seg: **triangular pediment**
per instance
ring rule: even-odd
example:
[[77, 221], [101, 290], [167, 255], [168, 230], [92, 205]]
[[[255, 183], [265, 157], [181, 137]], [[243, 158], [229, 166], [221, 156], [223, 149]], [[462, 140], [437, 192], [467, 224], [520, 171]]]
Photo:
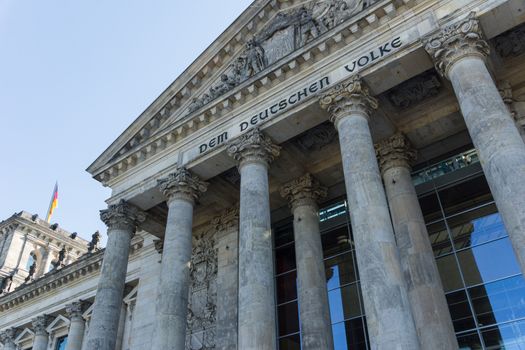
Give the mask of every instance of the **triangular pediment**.
[[56, 330], [60, 329], [64, 327], [68, 327], [70, 323], [69, 319], [61, 315], [58, 315], [48, 326], [45, 330], [49, 333], [51, 333]]
[[25, 328], [15, 339], [14, 341], [16, 345], [22, 344], [26, 342], [32, 341], [33, 337], [34, 337], [34, 333], [31, 329], [27, 328]]
[[245, 85], [258, 76], [263, 75], [284, 58], [299, 50], [331, 30], [374, 4], [378, 0], [302, 0], [282, 1], [274, 0], [255, 0], [223, 34], [194, 61], [190, 67], [169, 86], [87, 170], [99, 181], [106, 183], [108, 178], [118, 174], [137, 163], [145, 154], [166, 146], [166, 138], [161, 140], [157, 137], [172, 127], [179, 127], [167, 136], [168, 141], [185, 136], [187, 132], [210, 120], [217, 109], [227, 109], [237, 90], [242, 88], [250, 90], [255, 88], [256, 84], [244, 88]]

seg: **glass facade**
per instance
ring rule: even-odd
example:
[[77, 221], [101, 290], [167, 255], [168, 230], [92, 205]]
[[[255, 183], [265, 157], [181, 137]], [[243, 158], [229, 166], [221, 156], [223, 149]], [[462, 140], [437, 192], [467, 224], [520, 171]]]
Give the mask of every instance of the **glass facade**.
[[[415, 172], [413, 178], [418, 190], [420, 202], [458, 340], [461, 349], [525, 349], [525, 283], [506, 231], [496, 207], [484, 176], [480, 170], [475, 151], [467, 151]], [[336, 350], [357, 349], [368, 349], [367, 333], [349, 217], [345, 200], [320, 209], [321, 233], [334, 341]], [[298, 308], [293, 225], [291, 219], [274, 227], [274, 241], [276, 265], [276, 289], [279, 346], [280, 350], [300, 349], [300, 328]], [[437, 165], [441, 163], [451, 165], [446, 167]]]
[[55, 350], [64, 350], [66, 349], [67, 341], [68, 336], [63, 336], [58, 338], [55, 344]]

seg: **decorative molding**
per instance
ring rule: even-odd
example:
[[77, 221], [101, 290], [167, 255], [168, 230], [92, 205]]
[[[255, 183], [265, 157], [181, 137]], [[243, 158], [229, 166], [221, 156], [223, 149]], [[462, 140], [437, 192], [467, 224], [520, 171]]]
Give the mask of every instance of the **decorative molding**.
[[48, 334], [46, 330], [52, 320], [52, 318], [48, 315], [41, 315], [36, 317], [31, 320], [32, 326], [33, 332], [34, 330], [35, 335], [47, 336]]
[[474, 56], [480, 57], [484, 59], [489, 55], [490, 51], [489, 45], [485, 40], [478, 20], [475, 12], [471, 12], [468, 17], [456, 23], [451, 24], [444, 27], [437, 33], [424, 38], [423, 42], [425, 49], [429, 54], [433, 60], [437, 71], [443, 76], [448, 78], [449, 71], [453, 64], [465, 57]]
[[323, 123], [309, 130], [305, 133], [301, 135], [294, 140], [295, 144], [299, 146], [302, 150], [306, 152], [313, 151], [317, 151], [330, 144], [337, 139], [337, 132], [333, 125], [329, 123]]
[[208, 184], [207, 182], [201, 181], [199, 177], [195, 175], [184, 167], [180, 167], [173, 173], [169, 174], [166, 178], [160, 179], [157, 182], [160, 190], [168, 200], [168, 204], [175, 199], [185, 200], [190, 202], [193, 204], [197, 201], [201, 193], [206, 192]]
[[0, 340], [4, 346], [5, 347], [8, 343], [14, 344], [15, 339], [19, 330], [18, 328], [13, 327], [4, 330], [0, 332]]
[[212, 219], [210, 223], [211, 229], [217, 232], [221, 232], [232, 229], [237, 228], [239, 224], [239, 204], [237, 204], [223, 211], [222, 214]]
[[376, 144], [375, 147], [379, 167], [382, 173], [386, 172], [389, 169], [395, 167], [405, 167], [410, 169], [412, 164], [414, 163], [417, 158], [417, 152], [411, 145], [409, 140], [401, 133], [397, 133], [389, 138], [383, 140]]
[[359, 114], [369, 118], [373, 110], [378, 109], [378, 102], [376, 98], [370, 95], [369, 89], [364, 83], [359, 75], [355, 75], [346, 81], [337, 85], [326, 93], [320, 98], [320, 104], [321, 108], [327, 110], [330, 114], [330, 120], [337, 127], [338, 123], [342, 118], [351, 114]]
[[261, 132], [259, 128], [254, 128], [229, 143], [227, 150], [228, 155], [235, 159], [239, 164], [239, 168], [243, 165], [251, 162], [262, 163], [268, 166], [275, 158], [279, 156], [281, 147], [274, 144], [272, 140]]
[[317, 208], [317, 202], [321, 199], [327, 197], [327, 188], [321, 185], [319, 181], [310, 174], [308, 173], [287, 183], [281, 187], [280, 192], [281, 196], [287, 199], [293, 211], [300, 206], [312, 206]]
[[143, 212], [133, 205], [130, 204], [124, 200], [122, 200], [117, 204], [109, 205], [108, 209], [102, 210], [100, 212], [100, 218], [108, 227], [108, 235], [111, 230], [125, 230], [130, 232], [130, 234], [134, 234], [138, 225], [145, 220], [146, 217], [144, 212]]
[[397, 107], [402, 108], [407, 108], [414, 104], [418, 103], [427, 98], [435, 96], [438, 94], [442, 85], [437, 75], [431, 72], [429, 72], [415, 77], [391, 89], [388, 95], [389, 100]]
[[87, 306], [86, 302], [82, 301], [76, 301], [65, 306], [65, 310], [67, 315], [72, 321], [75, 320], [83, 320], [82, 313], [86, 310]]
[[525, 23], [518, 26], [499, 35], [493, 39], [494, 46], [496, 51], [501, 57], [505, 58], [513, 56], [515, 57], [525, 53]]

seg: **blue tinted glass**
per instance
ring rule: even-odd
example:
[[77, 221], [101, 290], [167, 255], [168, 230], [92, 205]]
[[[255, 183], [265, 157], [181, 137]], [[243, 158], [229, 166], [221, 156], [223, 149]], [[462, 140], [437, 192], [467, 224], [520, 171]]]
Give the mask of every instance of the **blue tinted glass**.
[[365, 322], [363, 318], [360, 317], [358, 318], [335, 324], [332, 327], [334, 342], [334, 350], [366, 350], [366, 345], [365, 330], [363, 326], [364, 322]]
[[58, 338], [56, 343], [55, 350], [64, 350], [66, 349], [67, 341], [67, 336], [63, 336], [65, 337]]
[[495, 349], [516, 350], [525, 348], [525, 321], [519, 321], [487, 329], [482, 331], [482, 336], [487, 349]]
[[515, 257], [509, 238], [505, 238], [462, 251], [458, 252], [457, 255], [467, 286], [489, 282], [499, 279], [518, 274], [520, 273], [520, 269]]
[[330, 291], [328, 294], [331, 318], [332, 323], [340, 322], [361, 315], [361, 311], [358, 284], [355, 283], [350, 285]]
[[340, 287], [341, 285], [345, 285], [356, 281], [356, 276], [355, 265], [353, 262], [353, 256], [351, 252], [342, 254], [330, 259], [325, 260], [325, 270], [327, 282], [327, 286], [328, 290]]
[[485, 326], [497, 323], [501, 323], [525, 317], [525, 279], [521, 275], [480, 286], [470, 288], [469, 292], [479, 325]]

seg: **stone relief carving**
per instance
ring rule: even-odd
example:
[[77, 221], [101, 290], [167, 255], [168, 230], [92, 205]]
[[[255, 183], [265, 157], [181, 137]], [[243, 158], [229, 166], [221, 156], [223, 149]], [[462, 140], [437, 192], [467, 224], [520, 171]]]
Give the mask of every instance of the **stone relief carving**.
[[257, 34], [247, 42], [244, 50], [229, 66], [226, 73], [221, 75], [219, 81], [200, 97], [194, 97], [188, 109], [189, 114], [195, 111], [224, 94], [252, 76], [257, 74], [268, 66], [306, 44], [376, 2], [376, 0], [312, 0], [307, 2], [302, 7], [279, 13]]
[[335, 127], [330, 123], [324, 123], [308, 131], [304, 134], [298, 137], [295, 143], [304, 151], [309, 151], [320, 150], [325, 146], [331, 144], [337, 137], [337, 133]]
[[523, 54], [525, 51], [525, 24], [524, 24], [512, 29], [494, 38], [494, 44], [496, 52], [503, 58], [513, 56], [517, 56]]
[[191, 350], [198, 350], [215, 349], [215, 343], [216, 302], [217, 298], [216, 287], [217, 270], [218, 266], [217, 255], [217, 249], [215, 245], [215, 236], [216, 226], [212, 224], [209, 229], [202, 234], [198, 236], [193, 246], [190, 270], [190, 278], [191, 282], [189, 300], [187, 319], [187, 328], [188, 332], [186, 342], [186, 349]]
[[442, 85], [436, 74], [428, 73], [416, 77], [409, 80], [392, 89], [388, 96], [389, 100], [397, 107], [403, 108], [407, 108], [411, 105], [420, 102], [428, 97], [437, 96]]

